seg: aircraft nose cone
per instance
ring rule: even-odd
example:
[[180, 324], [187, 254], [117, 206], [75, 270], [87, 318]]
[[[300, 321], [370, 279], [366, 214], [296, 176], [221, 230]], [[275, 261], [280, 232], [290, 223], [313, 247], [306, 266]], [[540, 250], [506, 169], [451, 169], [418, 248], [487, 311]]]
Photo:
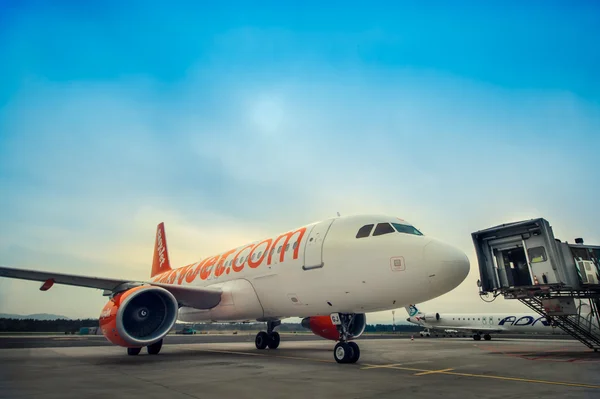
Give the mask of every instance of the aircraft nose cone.
[[468, 258], [461, 250], [440, 241], [435, 240], [424, 246], [424, 259], [429, 275], [432, 290], [438, 295], [442, 295], [452, 290], [462, 283], [469, 273], [470, 267], [470, 263]]

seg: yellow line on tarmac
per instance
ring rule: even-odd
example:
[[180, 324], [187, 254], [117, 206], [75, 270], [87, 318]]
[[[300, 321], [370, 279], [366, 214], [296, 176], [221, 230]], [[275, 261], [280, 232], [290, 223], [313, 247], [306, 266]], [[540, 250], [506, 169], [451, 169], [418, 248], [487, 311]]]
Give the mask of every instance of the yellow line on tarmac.
[[[595, 389], [600, 389], [600, 385], [596, 385], [576, 383], [530, 379], [479, 374], [463, 373], [452, 371], [454, 369], [433, 370], [429, 370], [414, 368], [396, 366], [395, 364], [385, 365], [364, 364], [365, 367], [361, 367], [362, 370], [368, 369], [385, 368], [409, 371], [415, 371], [419, 373], [413, 375], [441, 374], [477, 378], [485, 378], [512, 381], [533, 383], [557, 385]], [[281, 358], [285, 359], [304, 360], [326, 363], [335, 363], [334, 360], [319, 359], [303, 357], [272, 355], [259, 353], [235, 351], [203, 349], [200, 349], [199, 351], [218, 353], [265, 357]]]
[[416, 376], [428, 375], [429, 374], [441, 373], [449, 371], [454, 370], [453, 368], [447, 368], [449, 369], [435, 370], [422, 372], [414, 374]]
[[398, 364], [380, 365], [366, 366], [368, 367], [361, 367], [362, 370], [370, 369], [383, 368], [388, 368], [402, 366], [402, 363]]
[[416, 371], [420, 372], [424, 371], [428, 371], [429, 370], [425, 370], [416, 368], [405, 367], [401, 367], [400, 368], [401, 364], [378, 365], [373, 365], [367, 364], [366, 367], [361, 367], [361, 370], [386, 368], [399, 370], [412, 371]]
[[445, 374], [459, 376], [471, 377], [482, 378], [486, 378], [524, 382], [546, 384], [567, 386], [576, 387], [588, 388], [595, 389], [600, 389], [600, 385], [583, 384], [579, 383], [574, 383], [555, 381], [540, 380], [520, 378], [514, 377], [507, 377], [491, 375], [474, 374], [454, 372], [441, 372], [441, 374]]
[[[574, 387], [578, 387], [596, 389], [600, 389], [600, 385], [594, 385], [588, 384], [553, 381], [529, 379], [514, 377], [508, 377], [493, 375], [476, 374], [468, 373], [463, 373], [452, 371], [454, 369], [440, 370], [433, 370], [415, 369], [403, 367], [399, 367], [392, 365], [382, 365], [377, 368], [387, 368], [400, 370], [417, 371], [421, 372], [413, 375], [441, 374], [478, 378], [486, 378], [512, 381], [533, 383], [557, 385]], [[360, 369], [376, 368], [378, 365], [367, 365], [368, 367], [364, 367]]]

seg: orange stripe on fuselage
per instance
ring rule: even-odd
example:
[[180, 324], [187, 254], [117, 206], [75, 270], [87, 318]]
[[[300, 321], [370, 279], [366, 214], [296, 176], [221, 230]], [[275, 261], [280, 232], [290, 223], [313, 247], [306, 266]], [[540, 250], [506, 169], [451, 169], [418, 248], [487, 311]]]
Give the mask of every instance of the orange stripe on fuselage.
[[[181, 285], [185, 279], [185, 283], [192, 283], [198, 278], [201, 280], [207, 280], [214, 270], [214, 275], [216, 279], [224, 274], [239, 273], [244, 269], [246, 264], [253, 269], [257, 268], [266, 262], [267, 265], [271, 265], [273, 255], [278, 243], [285, 237], [281, 249], [279, 256], [279, 262], [285, 261], [286, 247], [294, 235], [298, 234], [298, 239], [293, 243], [297, 243], [293, 251], [293, 259], [298, 259], [300, 251], [300, 245], [307, 229], [306, 227], [302, 227], [296, 230], [279, 235], [275, 240], [269, 238], [256, 243], [245, 245], [225, 252], [219, 255], [206, 258], [204, 260], [162, 273], [154, 277], [151, 281], [169, 284], [174, 284]], [[251, 259], [254, 254], [258, 254], [259, 258], [255, 260]], [[237, 264], [240, 257], [244, 260], [241, 264]], [[235, 253], [230, 262], [227, 260]], [[249, 251], [246, 256], [244, 253]], [[264, 248], [266, 242], [266, 248]]]

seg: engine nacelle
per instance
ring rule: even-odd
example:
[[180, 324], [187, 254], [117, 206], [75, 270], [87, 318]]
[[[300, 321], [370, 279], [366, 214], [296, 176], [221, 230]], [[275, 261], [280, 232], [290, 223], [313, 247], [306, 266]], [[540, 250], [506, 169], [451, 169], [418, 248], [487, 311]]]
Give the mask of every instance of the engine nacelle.
[[[332, 323], [330, 316], [313, 316], [302, 319], [301, 323], [302, 327], [309, 329], [315, 334], [329, 340], [338, 341], [340, 340], [340, 331], [337, 326]], [[366, 325], [366, 314], [356, 314], [349, 329], [349, 339], [354, 339], [359, 337], [364, 332]]]
[[440, 316], [439, 313], [428, 313], [423, 316], [423, 320], [431, 322], [432, 321], [438, 321], [440, 320]]
[[179, 306], [174, 296], [164, 288], [153, 286], [139, 286], [119, 293], [109, 300], [103, 309], [99, 319], [99, 324], [103, 334], [111, 343], [125, 347], [141, 347], [150, 345], [160, 340], [171, 330], [177, 319]]

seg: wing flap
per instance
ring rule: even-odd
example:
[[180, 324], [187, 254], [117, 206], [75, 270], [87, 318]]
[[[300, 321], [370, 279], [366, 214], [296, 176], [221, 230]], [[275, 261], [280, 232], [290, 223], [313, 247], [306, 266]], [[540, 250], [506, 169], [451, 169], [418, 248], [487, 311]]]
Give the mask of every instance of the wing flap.
[[[43, 271], [11, 268], [0, 266], [0, 277], [4, 277], [34, 281], [45, 282], [52, 280], [53, 284], [58, 284], [113, 291], [130, 284], [135, 285], [147, 284], [161, 287], [171, 292], [182, 306], [187, 306], [199, 309], [209, 309], [219, 304], [221, 300], [221, 290], [217, 288], [210, 288], [179, 286], [143, 281], [102, 278]], [[45, 288], [45, 284], [40, 288]]]

